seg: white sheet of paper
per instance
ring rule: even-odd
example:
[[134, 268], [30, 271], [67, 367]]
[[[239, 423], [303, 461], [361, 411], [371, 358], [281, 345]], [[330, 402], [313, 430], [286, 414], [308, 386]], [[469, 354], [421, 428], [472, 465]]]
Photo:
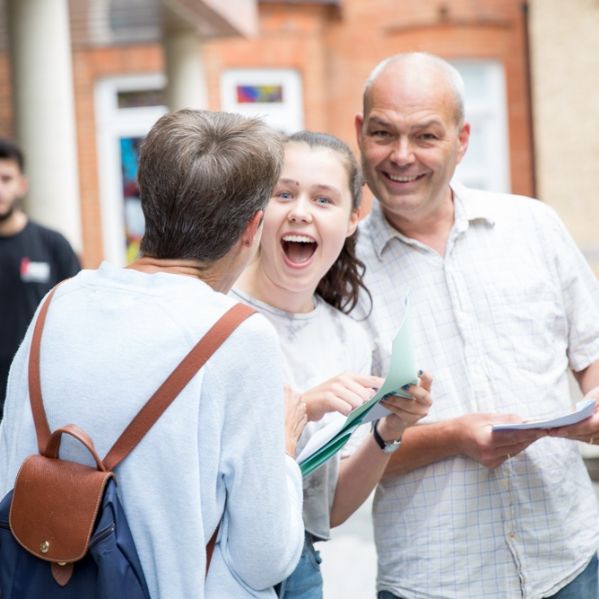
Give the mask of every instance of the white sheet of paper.
[[300, 453], [296, 457], [296, 461], [300, 463], [315, 451], [322, 446], [342, 429], [345, 423], [346, 419], [342, 414], [338, 413], [338, 418], [334, 418], [325, 426], [314, 433], [310, 438]]
[[508, 423], [492, 425], [493, 431], [514, 430], [544, 429], [551, 428], [556, 428], [577, 423], [587, 418], [593, 414], [595, 410], [595, 399], [588, 399], [582, 400], [576, 403], [575, 411], [556, 417], [544, 420], [530, 421], [517, 424]]

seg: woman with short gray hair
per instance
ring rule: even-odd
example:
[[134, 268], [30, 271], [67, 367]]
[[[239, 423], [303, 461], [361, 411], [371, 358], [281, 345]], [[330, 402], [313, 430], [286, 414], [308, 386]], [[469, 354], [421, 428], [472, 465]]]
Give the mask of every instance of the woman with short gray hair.
[[[230, 114], [185, 110], [161, 117], [142, 144], [138, 179], [146, 229], [141, 245], [143, 256], [124, 269], [104, 262], [98, 269], [83, 271], [57, 289], [48, 312], [41, 349], [41, 371], [44, 402], [51, 430], [72, 421], [90, 434], [100, 455], [105, 455], [116, 438], [192, 347], [236, 301], [225, 294], [253, 255], [260, 238], [263, 209], [278, 178], [283, 156], [278, 134], [258, 120]], [[169, 598], [275, 597], [271, 587], [292, 572], [299, 558], [304, 536], [301, 509], [302, 495], [300, 469], [284, 450], [294, 454], [294, 439], [285, 441], [283, 389], [278, 341], [274, 329], [262, 315], [254, 314], [241, 323], [192, 379], [116, 471], [119, 492], [152, 599]], [[32, 325], [14, 360], [9, 377], [5, 416], [0, 429], [0, 491], [2, 497], [13, 485], [17, 470], [26, 455], [37, 453], [36, 436], [28, 403], [27, 364], [33, 331]], [[216, 548], [206, 577], [207, 555], [203, 548], [218, 529]], [[82, 457], [69, 445], [60, 457], [77, 461]], [[296, 410], [299, 423], [306, 415]]]

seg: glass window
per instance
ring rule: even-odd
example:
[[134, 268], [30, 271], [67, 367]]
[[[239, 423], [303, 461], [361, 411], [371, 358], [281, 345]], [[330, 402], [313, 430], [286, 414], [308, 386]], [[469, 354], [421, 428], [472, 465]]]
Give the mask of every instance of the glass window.
[[118, 109], [145, 107], [158, 106], [162, 106], [166, 105], [163, 89], [147, 89], [143, 90], [139, 90], [117, 91], [117, 105]]
[[500, 62], [488, 60], [455, 60], [451, 63], [456, 67], [464, 79], [466, 102], [466, 119], [471, 125], [471, 133], [469, 147], [464, 158], [456, 170], [455, 178], [468, 186], [502, 192], [510, 192], [506, 97], [504, 68]]
[[155, 121], [167, 111], [163, 98], [165, 79], [162, 75], [138, 75], [111, 78], [99, 81], [96, 86], [95, 100], [96, 106], [96, 132], [98, 144], [98, 160], [104, 253], [105, 259], [117, 265], [123, 265], [135, 259], [139, 251], [139, 245], [144, 229], [144, 222], [137, 183], [138, 160], [140, 143]]

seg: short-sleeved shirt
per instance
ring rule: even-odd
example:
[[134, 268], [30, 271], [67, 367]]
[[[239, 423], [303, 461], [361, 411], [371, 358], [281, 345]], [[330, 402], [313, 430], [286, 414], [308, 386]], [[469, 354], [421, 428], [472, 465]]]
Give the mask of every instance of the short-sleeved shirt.
[[[378, 203], [360, 229], [359, 256], [366, 264], [366, 282], [375, 302], [366, 324], [375, 347], [373, 373], [387, 372], [392, 336], [404, 315], [404, 296], [409, 293], [417, 366], [433, 373], [433, 406], [424, 422], [439, 422], [473, 412], [516, 413], [529, 420], [560, 414], [572, 408], [567, 370], [581, 371], [599, 359], [599, 284], [554, 211], [535, 199], [454, 188], [455, 219], [444, 257], [418, 241], [403, 236], [385, 221]], [[557, 438], [543, 438], [499, 467], [490, 470], [461, 454], [380, 483], [374, 501], [375, 538], [378, 554], [378, 586], [408, 599], [534, 598], [553, 594], [582, 571], [599, 546], [599, 516], [594, 492], [575, 442]], [[357, 314], [362, 316], [371, 305], [364, 300]]]
[[80, 269], [79, 261], [67, 240], [59, 233], [29, 220], [26, 225], [19, 233], [8, 236], [0, 236], [0, 321], [0, 418], [1, 418], [7, 378], [11, 362], [40, 301], [51, 288], [64, 279], [75, 275]]
[[[235, 288], [231, 293], [263, 314], [274, 326], [279, 336], [284, 360], [283, 370], [285, 383], [300, 393], [308, 390], [343, 372], [370, 374], [371, 348], [367, 335], [358, 323], [317, 296], [314, 297], [315, 308], [307, 313], [290, 313], [261, 302]], [[304, 525], [307, 531], [319, 539], [326, 540], [330, 538], [330, 512], [333, 502], [339, 471], [340, 458], [338, 454], [304, 479]], [[317, 422], [309, 422], [300, 438], [297, 449], [298, 454], [313, 434], [334, 419], [345, 417], [334, 411]]]

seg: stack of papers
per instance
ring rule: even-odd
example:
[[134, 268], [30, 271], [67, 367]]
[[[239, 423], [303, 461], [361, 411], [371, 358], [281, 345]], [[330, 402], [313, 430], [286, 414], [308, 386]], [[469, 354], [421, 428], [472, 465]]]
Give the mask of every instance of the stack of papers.
[[336, 419], [315, 433], [311, 438], [297, 457], [302, 474], [306, 476], [324, 463], [339, 451], [348, 440], [352, 433], [362, 424], [379, 418], [390, 413], [379, 402], [384, 396], [390, 393], [410, 397], [400, 388], [407, 384], [418, 384], [417, 371], [412, 351], [412, 338], [407, 299], [406, 297], [404, 318], [393, 341], [389, 372], [383, 384], [371, 399], [352, 411], [345, 419]]
[[492, 427], [492, 431], [518, 430], [543, 429], [556, 428], [575, 424], [593, 415], [595, 408], [595, 399], [587, 399], [577, 402], [574, 411], [558, 416], [552, 418], [541, 420], [528, 421], [516, 424], [508, 423], [497, 424]]

